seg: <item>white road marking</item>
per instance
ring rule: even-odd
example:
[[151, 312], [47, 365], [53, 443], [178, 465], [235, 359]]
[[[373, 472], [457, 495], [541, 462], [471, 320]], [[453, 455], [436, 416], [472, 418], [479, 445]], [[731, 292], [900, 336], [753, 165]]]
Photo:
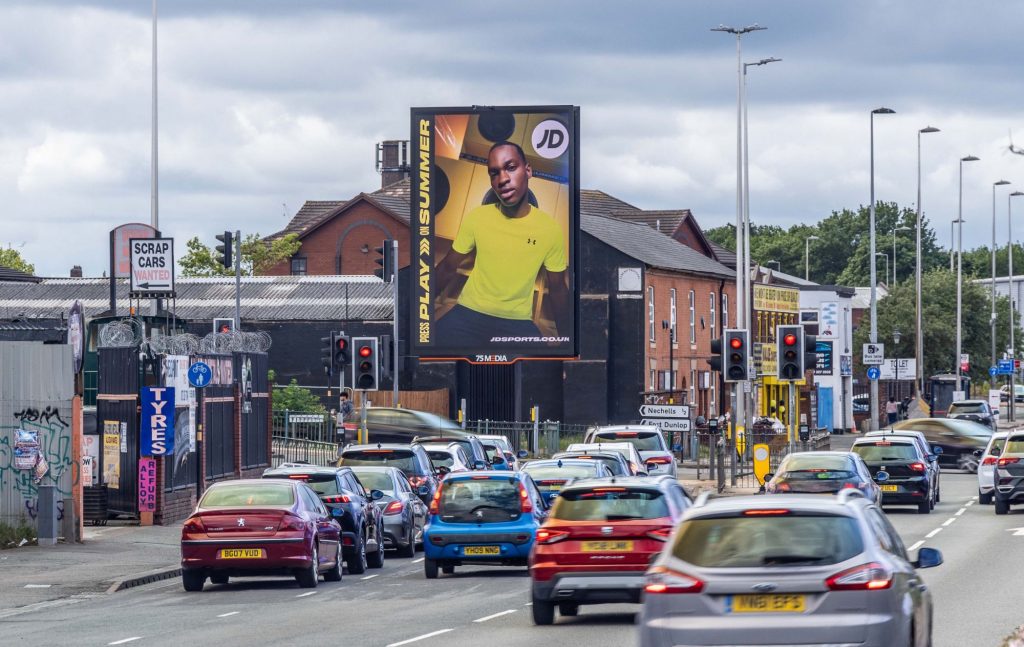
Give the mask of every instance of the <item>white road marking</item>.
[[931, 538], [938, 534], [942, 529], [941, 527], [937, 528], [926, 535], [926, 538]]
[[219, 618], [223, 618], [235, 615], [241, 613], [237, 611], [232, 611], [234, 612], [229, 612], [216, 616]]
[[952, 517], [943, 522], [942, 526], [944, 527], [949, 525], [955, 521], [957, 519], [954, 517]]
[[364, 577], [362, 577], [361, 580], [364, 581], [369, 580], [375, 578], [379, 576], [378, 574], [373, 574], [375, 575], [371, 575]]
[[444, 629], [425, 634], [402, 641], [388, 644], [386, 647], [397, 647], [440, 635], [453, 631], [453, 627]]
[[517, 611], [514, 609], [510, 609], [480, 618], [472, 621], [475, 623], [481, 623], [503, 616], [514, 613]]
[[141, 639], [142, 638], [138, 636], [134, 636], [136, 637], [131, 637], [117, 641], [111, 642], [107, 645], [119, 645]]
[[53, 585], [49, 584], [26, 584], [23, 588], [32, 589], [38, 589], [49, 588]]
[[533, 602], [524, 604], [525, 607], [529, 607], [532, 606]]
[[966, 510], [966, 507], [960, 509], [953, 515], [955, 516], [959, 516], [963, 514]]
[[915, 550], [922, 546], [924, 543], [923, 539], [919, 541], [910, 546], [908, 550], [911, 551]]
[[413, 559], [411, 563], [420, 563], [424, 561], [426, 559], [421, 557], [422, 558], [419, 558], [414, 560]]
[[300, 598], [314, 595], [318, 592], [314, 591], [310, 591], [310, 592], [303, 593], [296, 596], [298, 598]]
[[965, 506], [969, 506], [975, 503], [975, 500], [971, 499], [972, 500], [968, 500], [965, 504]]

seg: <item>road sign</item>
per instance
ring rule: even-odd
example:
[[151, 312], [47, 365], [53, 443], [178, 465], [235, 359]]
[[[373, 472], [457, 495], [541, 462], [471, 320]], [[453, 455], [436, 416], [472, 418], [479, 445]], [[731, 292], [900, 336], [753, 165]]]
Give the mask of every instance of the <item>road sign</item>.
[[875, 365], [882, 364], [884, 360], [884, 344], [880, 343], [868, 343], [863, 345], [862, 363], [866, 365]]
[[994, 377], [999, 373], [999, 369], [995, 366], [991, 366], [988, 371], [990, 376]]
[[690, 418], [690, 409], [689, 405], [641, 405], [639, 409], [639, 413], [641, 417], [678, 418]]
[[130, 242], [130, 292], [133, 296], [144, 297], [169, 296], [174, 294], [174, 242], [172, 238], [154, 238], [144, 239], [132, 238]]
[[770, 448], [768, 444], [757, 444], [753, 446], [752, 453], [754, 474], [762, 486], [764, 484], [766, 475], [770, 469]]
[[998, 361], [998, 367], [997, 373], [1004, 375], [1009, 375], [1013, 373], [1014, 369], [1014, 360], [1010, 359], [1002, 359]]
[[878, 380], [880, 376], [881, 371], [877, 366], [873, 366], [867, 369], [867, 375], [870, 380]]
[[664, 431], [673, 431], [687, 432], [691, 430], [691, 423], [689, 419], [677, 418], [661, 418], [657, 419], [643, 419], [640, 424], [647, 425], [656, 425]]
[[212, 376], [212, 372], [209, 365], [203, 362], [194, 362], [189, 368], [187, 374], [188, 380], [191, 385], [197, 388], [202, 388], [206, 386], [210, 383]]
[[916, 379], [916, 358], [892, 358], [886, 360], [879, 365], [880, 373], [880, 379], [887, 380], [902, 380], [911, 381]]
[[960, 356], [960, 365], [961, 371], [969, 371], [969, 354], [963, 352]]

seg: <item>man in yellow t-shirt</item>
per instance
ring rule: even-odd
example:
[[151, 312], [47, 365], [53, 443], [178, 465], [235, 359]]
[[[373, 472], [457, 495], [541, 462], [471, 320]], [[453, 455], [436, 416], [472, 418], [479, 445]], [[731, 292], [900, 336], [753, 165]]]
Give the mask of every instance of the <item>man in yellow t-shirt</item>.
[[561, 227], [552, 216], [530, 204], [528, 184], [532, 171], [520, 146], [506, 141], [492, 145], [488, 155], [488, 172], [496, 202], [477, 207], [465, 215], [450, 251], [438, 265], [436, 275], [436, 293], [442, 294], [455, 277], [459, 265], [471, 254], [475, 253], [474, 267], [459, 296], [457, 305], [437, 322], [437, 342], [445, 346], [478, 347], [494, 343], [509, 344], [494, 338], [503, 337], [527, 338], [513, 343], [540, 344], [541, 333], [532, 319], [534, 285], [542, 270], [558, 336], [569, 336], [570, 307], [567, 283], [568, 258]]

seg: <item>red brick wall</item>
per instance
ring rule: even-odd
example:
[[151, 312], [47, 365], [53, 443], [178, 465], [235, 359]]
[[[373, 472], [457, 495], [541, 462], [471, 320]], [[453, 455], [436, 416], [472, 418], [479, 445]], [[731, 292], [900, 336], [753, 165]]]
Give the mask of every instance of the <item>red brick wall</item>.
[[[373, 261], [378, 257], [373, 249], [380, 247], [385, 237], [399, 240], [399, 267], [405, 267], [408, 263], [409, 227], [367, 201], [360, 201], [302, 239], [302, 246], [294, 257], [306, 257], [307, 275], [372, 275], [379, 266]], [[266, 275], [290, 275], [290, 262], [284, 262], [267, 271]], [[339, 240], [343, 236], [340, 273], [337, 264]], [[366, 253], [360, 251], [364, 244], [370, 250]]]

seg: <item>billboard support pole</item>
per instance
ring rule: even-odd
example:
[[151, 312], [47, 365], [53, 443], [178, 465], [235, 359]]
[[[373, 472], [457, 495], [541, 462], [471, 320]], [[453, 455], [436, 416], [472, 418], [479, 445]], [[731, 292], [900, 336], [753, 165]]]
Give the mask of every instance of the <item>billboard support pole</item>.
[[391, 259], [393, 267], [387, 268], [391, 273], [393, 308], [393, 329], [392, 370], [393, 392], [392, 407], [399, 407], [399, 352], [400, 347], [399, 340], [399, 296], [398, 273], [398, 256], [399, 248], [398, 239], [391, 240], [392, 246]]

